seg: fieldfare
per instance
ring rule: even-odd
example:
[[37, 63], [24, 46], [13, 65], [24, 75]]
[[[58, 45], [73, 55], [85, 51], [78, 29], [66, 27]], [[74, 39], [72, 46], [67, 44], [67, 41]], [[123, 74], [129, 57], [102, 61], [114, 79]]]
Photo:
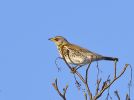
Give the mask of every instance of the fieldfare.
[[64, 56], [64, 60], [65, 59], [67, 63], [72, 64], [74, 64], [78, 66], [82, 66], [88, 64], [89, 64], [94, 61], [104, 60], [117, 61], [118, 61], [118, 58], [113, 57], [109, 57], [98, 54], [88, 50], [84, 48], [74, 44], [70, 43], [68, 40], [61, 36], [57, 36], [53, 38], [48, 39], [52, 41], [56, 44], [56, 45], [58, 49], [59, 53], [62, 59]]

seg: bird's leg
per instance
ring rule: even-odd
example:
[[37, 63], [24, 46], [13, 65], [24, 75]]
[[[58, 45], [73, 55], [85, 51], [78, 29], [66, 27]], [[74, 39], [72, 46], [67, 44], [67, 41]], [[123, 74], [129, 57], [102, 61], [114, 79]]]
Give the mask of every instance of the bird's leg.
[[71, 70], [73, 74], [76, 73], [76, 67], [79, 65], [76, 66], [71, 68]]
[[78, 70], [78, 69], [82, 67], [84, 65], [76, 65], [74, 68], [73, 66], [71, 70], [73, 74], [74, 73]]

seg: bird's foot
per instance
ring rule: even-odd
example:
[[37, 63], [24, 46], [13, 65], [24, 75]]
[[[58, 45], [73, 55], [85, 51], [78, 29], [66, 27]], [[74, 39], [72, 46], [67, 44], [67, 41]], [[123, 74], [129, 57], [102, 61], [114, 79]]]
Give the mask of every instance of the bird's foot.
[[82, 67], [82, 65], [78, 66], [79, 65], [76, 66], [71, 68], [72, 73], [76, 73], [77, 70]]
[[71, 71], [73, 74], [76, 73], [76, 67], [72, 67], [71, 70]]

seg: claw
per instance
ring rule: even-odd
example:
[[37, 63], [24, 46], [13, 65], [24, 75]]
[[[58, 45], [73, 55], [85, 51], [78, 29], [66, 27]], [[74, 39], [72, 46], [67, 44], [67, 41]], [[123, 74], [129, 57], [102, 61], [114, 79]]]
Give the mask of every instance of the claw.
[[76, 67], [72, 67], [71, 70], [71, 71], [73, 74], [76, 73]]

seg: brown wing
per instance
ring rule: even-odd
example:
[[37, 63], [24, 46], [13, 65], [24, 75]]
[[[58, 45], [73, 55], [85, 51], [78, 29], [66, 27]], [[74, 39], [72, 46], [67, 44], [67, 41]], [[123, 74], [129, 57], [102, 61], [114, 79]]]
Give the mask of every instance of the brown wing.
[[77, 45], [72, 44], [68, 46], [71, 48], [73, 48], [77, 50], [75, 51], [80, 51], [81, 55], [85, 56], [89, 55], [88, 56], [92, 55], [90, 56], [96, 56], [94, 57], [98, 56], [96, 57], [102, 57], [102, 55], [100, 55], [91, 51], [88, 50], [88, 49], [81, 47]]
[[[100, 59], [102, 56], [92, 52], [86, 49], [76, 45], [72, 44], [69, 44], [65, 46], [63, 52], [64, 50], [64, 53], [66, 57], [67, 59], [70, 59], [68, 58], [67, 57], [68, 56], [71, 58], [72, 62], [76, 64], [81, 63], [86, 63], [90, 61], [88, 60], [92, 60], [92, 61]], [[69, 51], [67, 56], [67, 49]], [[68, 61], [69, 63], [69, 60]]]

